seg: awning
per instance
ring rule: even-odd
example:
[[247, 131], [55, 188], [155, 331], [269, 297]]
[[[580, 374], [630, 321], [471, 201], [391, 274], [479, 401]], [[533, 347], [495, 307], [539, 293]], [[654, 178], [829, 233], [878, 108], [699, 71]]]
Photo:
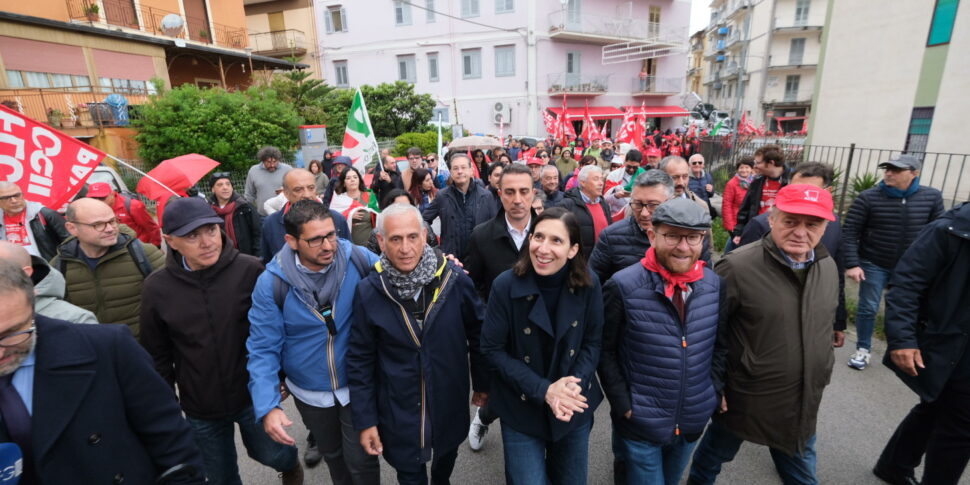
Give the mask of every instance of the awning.
[[[589, 106], [589, 110], [590, 114], [593, 119], [603, 119], [622, 118], [624, 112], [614, 107]], [[567, 109], [567, 119], [572, 119], [579, 120], [583, 119], [585, 112], [585, 107], [572, 107]], [[561, 113], [562, 109], [553, 107], [547, 109], [558, 117]]]
[[808, 118], [808, 116], [793, 116], [789, 117], [776, 117], [774, 118], [778, 121], [803, 120], [804, 120]]
[[[683, 108], [676, 106], [645, 106], [646, 116], [651, 118], [662, 117], [685, 117], [689, 116], [689, 112]], [[640, 111], [641, 106], [625, 106], [624, 110], [631, 108], [636, 112]]]

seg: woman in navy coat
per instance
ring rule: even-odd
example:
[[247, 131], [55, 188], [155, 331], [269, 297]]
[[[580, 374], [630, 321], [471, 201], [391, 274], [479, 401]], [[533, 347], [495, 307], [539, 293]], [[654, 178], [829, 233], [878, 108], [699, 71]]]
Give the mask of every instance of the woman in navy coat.
[[589, 272], [580, 245], [580, 228], [574, 214], [560, 208], [550, 208], [535, 219], [529, 234], [529, 247], [512, 269], [502, 274], [493, 282], [481, 338], [481, 350], [487, 362], [496, 372], [492, 380], [489, 404], [501, 419], [507, 481], [511, 484], [583, 484], [587, 480], [588, 441], [594, 411], [603, 397], [595, 372], [599, 360], [603, 319], [601, 287], [596, 277]]

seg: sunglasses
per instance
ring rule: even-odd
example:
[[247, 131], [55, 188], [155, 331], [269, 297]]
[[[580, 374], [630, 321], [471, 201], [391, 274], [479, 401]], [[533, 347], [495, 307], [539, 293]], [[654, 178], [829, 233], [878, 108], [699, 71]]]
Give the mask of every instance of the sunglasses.
[[230, 178], [230, 172], [214, 172], [211, 177], [214, 178]]
[[696, 162], [691, 162], [691, 165], [704, 165], [704, 162], [698, 162], [694, 161]]

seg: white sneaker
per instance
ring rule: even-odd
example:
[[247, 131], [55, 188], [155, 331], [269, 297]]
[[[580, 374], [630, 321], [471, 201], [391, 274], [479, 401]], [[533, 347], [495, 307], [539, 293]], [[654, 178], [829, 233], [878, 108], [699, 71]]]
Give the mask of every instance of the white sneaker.
[[848, 361], [848, 366], [857, 370], [863, 370], [869, 366], [870, 360], [870, 350], [859, 348]]
[[478, 408], [470, 425], [468, 436], [469, 447], [474, 451], [479, 451], [483, 447], [485, 438], [488, 431], [488, 425], [483, 424], [479, 416], [480, 407]]

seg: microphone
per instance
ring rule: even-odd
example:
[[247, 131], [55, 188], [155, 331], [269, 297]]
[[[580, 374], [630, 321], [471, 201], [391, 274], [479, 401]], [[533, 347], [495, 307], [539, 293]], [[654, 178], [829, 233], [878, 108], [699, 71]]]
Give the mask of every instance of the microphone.
[[21, 449], [17, 444], [10, 442], [0, 443], [0, 485], [15, 485], [19, 482], [20, 478], [23, 473], [23, 455]]

